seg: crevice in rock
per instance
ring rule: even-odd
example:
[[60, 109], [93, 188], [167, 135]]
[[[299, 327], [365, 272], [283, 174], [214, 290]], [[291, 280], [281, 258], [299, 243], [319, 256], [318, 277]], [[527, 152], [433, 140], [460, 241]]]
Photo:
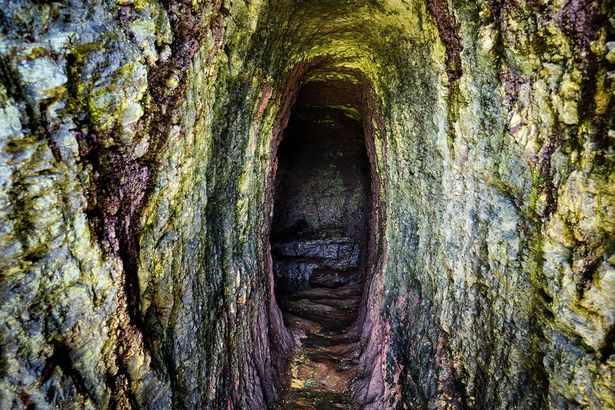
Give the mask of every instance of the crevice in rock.
[[447, 1], [441, 0], [427, 0], [427, 6], [429, 11], [436, 21], [440, 38], [446, 49], [446, 71], [450, 82], [457, 80], [462, 76], [461, 52], [463, 48], [459, 34], [459, 25], [456, 21], [454, 15], [448, 9]]
[[364, 296], [364, 284], [369, 283], [370, 239], [372, 210], [371, 175], [366, 140], [368, 136], [363, 128], [364, 87], [343, 80], [305, 81], [299, 92], [277, 153], [274, 213], [270, 236], [275, 278], [275, 297], [283, 313], [285, 325], [293, 336], [298, 347], [293, 354], [289, 370], [290, 386], [282, 406], [290, 408], [294, 406], [347, 406], [352, 404], [352, 383], [357, 377], [364, 313], [360, 314]]
[[[74, 366], [71, 359], [71, 353], [70, 346], [64, 341], [55, 341], [53, 348], [53, 353], [47, 360], [42, 373], [41, 383], [43, 384], [47, 382], [57, 370], [56, 369], [60, 370], [64, 376], [68, 377], [73, 383], [77, 393], [88, 399], [94, 399], [86, 384], [82, 375]], [[53, 402], [53, 397], [49, 397], [50, 401]], [[51, 390], [48, 394], [52, 394]]]
[[[112, 136], [98, 134], [91, 120], [95, 115], [90, 101], [86, 100], [79, 89], [79, 82], [83, 75], [82, 69], [83, 59], [94, 47], [90, 44], [75, 48], [67, 57], [67, 64], [69, 103], [75, 107], [79, 107], [87, 114], [80, 118], [79, 141], [80, 154], [84, 162], [92, 165], [92, 179], [88, 191], [88, 204], [87, 215], [96, 239], [107, 253], [119, 257], [122, 262], [123, 273], [121, 297], [125, 298], [125, 313], [130, 320], [121, 322], [119, 339], [125, 348], [116, 349], [116, 364], [119, 372], [107, 376], [107, 382], [113, 392], [111, 405], [121, 405], [114, 398], [126, 397], [134, 408], [139, 406], [132, 390], [130, 376], [126, 363], [136, 331], [140, 333], [152, 359], [152, 370], [171, 382], [174, 397], [179, 390], [174, 358], [163, 344], [168, 341], [158, 323], [141, 312], [141, 299], [138, 274], [140, 223], [141, 214], [157, 177], [160, 159], [171, 128], [177, 120], [181, 103], [185, 98], [188, 67], [207, 34], [208, 30], [214, 38], [210, 56], [210, 62], [222, 42], [223, 29], [219, 10], [221, 2], [206, 5], [212, 9], [212, 18], [208, 21], [202, 18], [205, 6], [184, 4], [180, 1], [169, 1], [163, 3], [168, 14], [173, 33], [170, 55], [151, 66], [148, 75], [148, 84], [152, 102], [140, 123], [146, 125], [154, 139], [142, 134], [141, 138], [148, 138], [148, 147], [142, 156], [135, 156], [133, 147], [110, 146], [105, 140]], [[125, 28], [124, 20], [129, 19], [131, 7], [123, 7], [117, 17]], [[169, 79], [174, 79], [175, 87], [169, 87]]]

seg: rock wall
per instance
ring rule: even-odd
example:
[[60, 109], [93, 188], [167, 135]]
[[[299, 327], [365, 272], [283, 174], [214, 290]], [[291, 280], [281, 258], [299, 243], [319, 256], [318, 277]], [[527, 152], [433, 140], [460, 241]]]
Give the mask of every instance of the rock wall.
[[[272, 230], [272, 236], [291, 236], [296, 234], [315, 237], [326, 236], [350, 236], [357, 240], [364, 239], [367, 216], [369, 212], [367, 208], [369, 180], [368, 164], [362, 130], [359, 122], [349, 117], [340, 110], [316, 108], [307, 110], [301, 113], [306, 118], [293, 120], [295, 108], [278, 153], [276, 197]], [[317, 122], [308, 117], [318, 118]]]
[[356, 117], [356, 111], [349, 110], [346, 105], [326, 106], [340, 101], [331, 101], [330, 94], [343, 94], [348, 88], [354, 88], [353, 84], [319, 83], [312, 82], [302, 88], [294, 106], [277, 153], [277, 161], [275, 166], [274, 209], [270, 237], [277, 293], [304, 289], [311, 285], [334, 287], [356, 281], [366, 267], [367, 257], [368, 220], [370, 215], [369, 168], [363, 129]]
[[261, 407], [276, 398], [283, 379], [284, 361], [269, 350], [288, 353], [288, 341], [270, 309], [263, 242], [255, 240], [261, 232], [264, 186], [266, 177], [254, 182], [253, 174], [266, 175], [270, 166], [268, 140], [258, 138], [261, 125], [272, 120], [262, 117], [271, 89], [259, 81], [255, 62], [245, 62], [262, 4], [203, 2], [112, 1], [43, 3], [24, 1], [2, 3], [2, 68], [3, 72], [2, 123], [2, 364], [0, 404], [2, 408], [73, 406], [81, 408], [180, 408]]
[[134, 0], [41, 3], [22, 0], [1, 3], [0, 171], [0, 407], [159, 408], [266, 408], [282, 395], [291, 345], [275, 302], [268, 234], [271, 220], [274, 157], [300, 85], [323, 80], [349, 80], [361, 90], [354, 104], [364, 129], [371, 168], [372, 205], [369, 285], [360, 320], [363, 330], [361, 372], [353, 388], [360, 408], [508, 407], [603, 408], [613, 407], [615, 279], [613, 260], [615, 201], [613, 168], [615, 31], [612, 1], [382, 1], [176, 1]]

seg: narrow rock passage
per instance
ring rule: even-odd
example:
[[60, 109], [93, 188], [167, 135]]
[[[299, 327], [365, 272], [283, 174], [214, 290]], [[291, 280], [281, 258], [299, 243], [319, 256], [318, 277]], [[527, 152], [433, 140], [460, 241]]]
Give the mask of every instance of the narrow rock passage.
[[282, 405], [294, 409], [615, 409], [615, 0], [0, 0], [0, 410], [47, 409], [165, 409], [266, 410]]
[[352, 85], [318, 81], [303, 88], [294, 107], [277, 154], [279, 162], [276, 179], [274, 212], [271, 231], [271, 250], [274, 267], [276, 299], [283, 314], [285, 323], [299, 345], [292, 357], [288, 373], [290, 389], [281, 407], [288, 409], [352, 409], [349, 390], [358, 362], [359, 325], [356, 321], [361, 300], [367, 265], [367, 235], [370, 211], [370, 192], [369, 165], [361, 122], [341, 106], [351, 107]]
[[353, 282], [334, 288], [329, 288], [322, 286], [298, 291], [280, 298], [279, 302], [282, 309], [286, 325], [300, 342], [301, 346], [294, 354], [290, 368], [290, 391], [283, 405], [283, 409], [344, 409], [351, 408], [348, 389], [354, 376], [358, 357], [356, 346], [358, 335], [350, 326], [356, 317], [360, 301], [363, 283]]

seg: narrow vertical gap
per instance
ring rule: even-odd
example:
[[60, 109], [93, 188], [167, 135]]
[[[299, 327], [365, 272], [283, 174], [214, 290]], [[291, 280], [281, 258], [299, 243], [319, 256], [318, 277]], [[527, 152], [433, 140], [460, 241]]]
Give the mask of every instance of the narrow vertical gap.
[[368, 244], [371, 210], [370, 162], [366, 151], [365, 136], [357, 104], [360, 93], [356, 85], [343, 82], [317, 82], [306, 84], [300, 91], [277, 152], [277, 174], [275, 184], [274, 212], [270, 235], [276, 298], [283, 314], [285, 324], [299, 345], [292, 358], [289, 372], [290, 390], [285, 402], [288, 408], [309, 405], [319, 408], [351, 405], [349, 388], [357, 372], [361, 326], [356, 326], [362, 301], [368, 268]]

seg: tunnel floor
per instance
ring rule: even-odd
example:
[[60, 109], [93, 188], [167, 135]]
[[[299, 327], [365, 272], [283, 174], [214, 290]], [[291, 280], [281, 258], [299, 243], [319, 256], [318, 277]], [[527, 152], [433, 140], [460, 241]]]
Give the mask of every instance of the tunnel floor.
[[270, 237], [274, 271], [276, 298], [286, 325], [300, 346], [292, 356], [289, 371], [289, 391], [282, 407], [286, 409], [352, 409], [349, 388], [355, 376], [359, 357], [358, 345], [361, 327], [357, 319], [363, 292], [367, 260], [366, 253], [371, 200], [369, 166], [362, 123], [351, 113], [349, 99], [353, 94], [352, 85], [337, 83], [318, 83], [304, 86], [299, 94], [277, 153], [278, 165], [276, 178], [274, 212]]
[[302, 347], [294, 354], [290, 367], [290, 390], [283, 409], [345, 409], [352, 408], [348, 390], [355, 373], [358, 357], [357, 343], [359, 339], [358, 332], [354, 331], [351, 326], [357, 314], [363, 287], [361, 282], [354, 282], [336, 288], [316, 287], [298, 291], [280, 298], [279, 302], [283, 312], [285, 323], [294, 335], [301, 338]]

